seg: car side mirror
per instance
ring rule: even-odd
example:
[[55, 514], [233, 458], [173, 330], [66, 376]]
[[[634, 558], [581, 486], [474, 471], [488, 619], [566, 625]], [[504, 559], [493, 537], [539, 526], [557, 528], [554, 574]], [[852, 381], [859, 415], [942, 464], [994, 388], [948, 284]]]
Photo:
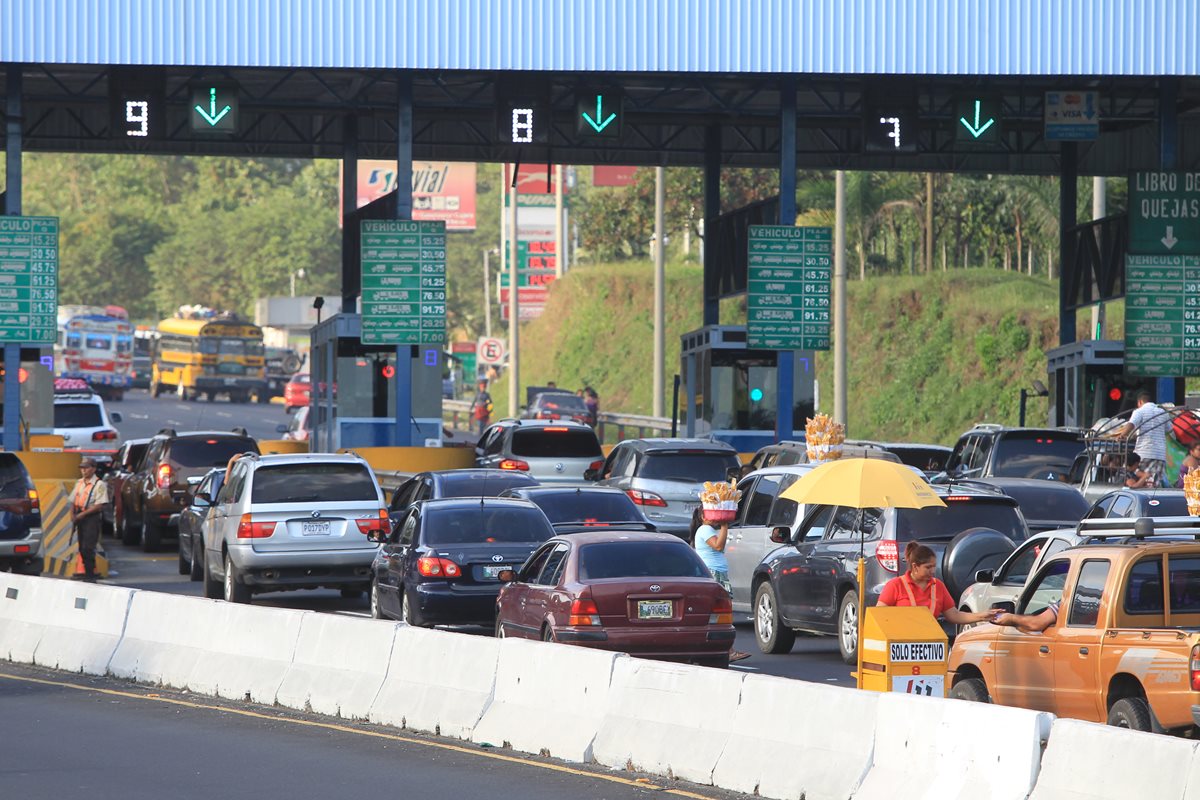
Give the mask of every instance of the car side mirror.
[[585, 480], [590, 481], [595, 481], [599, 479], [599, 470], [589, 468], [585, 471], [583, 476]]
[[212, 499], [208, 492], [197, 492], [193, 499], [193, 503], [198, 506], [206, 506], [211, 505]]
[[785, 544], [789, 542], [791, 537], [791, 530], [786, 526], [779, 526], [772, 529], [769, 537], [771, 542], [778, 544]]
[[516, 580], [516, 572], [510, 569], [501, 570], [497, 575], [498, 580], [503, 583], [509, 583]]
[[275, 429], [277, 433], [286, 433], [289, 429], [287, 424], [283, 423], [278, 423]]
[[1011, 614], [1015, 614], [1016, 610], [1016, 604], [1012, 601], [1000, 601], [992, 604], [991, 609], [1000, 611]]
[[975, 577], [975, 581], [981, 583], [992, 583], [994, 579], [994, 570], [990, 569], [976, 571]]
[[111, 421], [115, 424], [121, 423], [123, 421], [123, 417], [121, 413], [116, 411], [114, 411], [109, 414]]
[[726, 482], [737, 482], [743, 475], [743, 468], [740, 464], [739, 466], [726, 468]]

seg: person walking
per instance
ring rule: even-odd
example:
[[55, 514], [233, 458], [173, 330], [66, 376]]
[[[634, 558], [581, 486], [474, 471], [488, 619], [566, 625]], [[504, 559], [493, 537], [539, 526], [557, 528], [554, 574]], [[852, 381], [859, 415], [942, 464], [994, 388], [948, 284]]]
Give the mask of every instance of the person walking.
[[[724, 551], [727, 542], [729, 526], [729, 522], [721, 522], [716, 528], [704, 521], [702, 508], [698, 508], [692, 513], [691, 532], [693, 546], [716, 581], [721, 584], [732, 598], [732, 588], [729, 576], [728, 564]], [[750, 657], [749, 653], [731, 649], [730, 661], [739, 661]]]
[[481, 435], [490, 423], [490, 418], [493, 408], [493, 402], [487, 390], [487, 382], [481, 379], [478, 383], [478, 390], [472, 402], [472, 415], [478, 424], [478, 431]]
[[1200, 467], [1200, 441], [1192, 443], [1188, 449], [1188, 454], [1183, 461], [1180, 467], [1178, 479], [1175, 485], [1178, 488], [1183, 488], [1184, 484], [1184, 479], [1188, 473]]
[[1157, 487], [1164, 486], [1167, 453], [1166, 448], [1166, 434], [1171, 425], [1170, 414], [1152, 401], [1151, 393], [1142, 389], [1137, 396], [1137, 406], [1129, 420], [1111, 434], [1109, 438], [1122, 438], [1137, 434], [1134, 451], [1141, 459], [1140, 468], [1150, 476], [1150, 486]]
[[911, 540], [905, 547], [905, 558], [910, 568], [903, 574], [886, 583], [876, 604], [880, 606], [896, 606], [927, 607], [935, 618], [941, 618], [954, 625], [968, 625], [991, 621], [999, 612], [992, 610], [977, 612], [963, 612], [958, 609], [954, 600], [943, 582], [935, 577], [936, 565], [936, 556], [931, 548]]
[[76, 483], [72, 492], [71, 518], [78, 546], [79, 553], [85, 572], [84, 581], [96, 582], [96, 552], [102, 529], [102, 513], [109, 502], [107, 485], [99, 479], [96, 473], [96, 464], [91, 458], [85, 457], [80, 461], [81, 478]]

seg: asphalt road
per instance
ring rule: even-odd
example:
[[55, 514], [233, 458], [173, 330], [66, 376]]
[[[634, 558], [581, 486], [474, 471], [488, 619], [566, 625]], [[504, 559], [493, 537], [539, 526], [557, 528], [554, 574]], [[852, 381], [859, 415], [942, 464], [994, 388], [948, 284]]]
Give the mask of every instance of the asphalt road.
[[233, 404], [226, 400], [183, 402], [172, 396], [155, 399], [150, 397], [147, 391], [138, 389], [127, 392], [123, 401], [106, 403], [108, 410], [122, 413], [122, 422], [116, 425], [123, 439], [150, 437], [166, 426], [180, 430], [228, 430], [236, 426], [245, 427], [252, 437], [264, 439], [278, 439], [277, 425], [289, 422], [283, 406], [278, 404]]
[[2, 796], [27, 800], [160, 800], [167, 797], [179, 800], [416, 796], [426, 800], [473, 798], [521, 798], [525, 800], [636, 800], [665, 794], [693, 798], [740, 798], [737, 794], [662, 778], [578, 765], [368, 724], [336, 720], [248, 703], [235, 703], [110, 680], [0, 664], [0, 704], [8, 721], [0, 777]]

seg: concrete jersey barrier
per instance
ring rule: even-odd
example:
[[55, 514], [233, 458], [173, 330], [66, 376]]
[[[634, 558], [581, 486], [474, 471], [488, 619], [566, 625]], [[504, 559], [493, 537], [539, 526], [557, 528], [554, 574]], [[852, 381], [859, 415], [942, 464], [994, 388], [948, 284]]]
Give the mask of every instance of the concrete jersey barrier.
[[38, 645], [47, 627], [45, 604], [39, 596], [48, 596], [52, 589], [51, 582], [37, 577], [0, 572], [0, 656], [15, 663], [33, 664]]
[[770, 676], [747, 675], [742, 684], [740, 699], [730, 727], [730, 735], [713, 772], [713, 784], [727, 789], [774, 798], [805, 798], [809, 800], [843, 800], [852, 796], [872, 763], [879, 694]]

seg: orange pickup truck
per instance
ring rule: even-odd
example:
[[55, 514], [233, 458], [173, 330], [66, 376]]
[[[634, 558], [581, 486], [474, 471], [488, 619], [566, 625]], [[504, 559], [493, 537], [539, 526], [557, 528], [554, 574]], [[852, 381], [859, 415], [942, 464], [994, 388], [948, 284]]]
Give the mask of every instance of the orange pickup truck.
[[1200, 541], [1159, 540], [1153, 535], [1134, 537], [1128, 526], [1120, 543], [1112, 543], [1112, 537], [1066, 550], [1052, 558], [1028, 581], [1014, 608], [1018, 614], [1037, 614], [1061, 599], [1056, 622], [1041, 633], [1025, 633], [1013, 627], [983, 624], [959, 634], [950, 652], [948, 680], [954, 697], [1047, 711], [1057, 715], [1147, 731], [1185, 733], [1200, 721]]

